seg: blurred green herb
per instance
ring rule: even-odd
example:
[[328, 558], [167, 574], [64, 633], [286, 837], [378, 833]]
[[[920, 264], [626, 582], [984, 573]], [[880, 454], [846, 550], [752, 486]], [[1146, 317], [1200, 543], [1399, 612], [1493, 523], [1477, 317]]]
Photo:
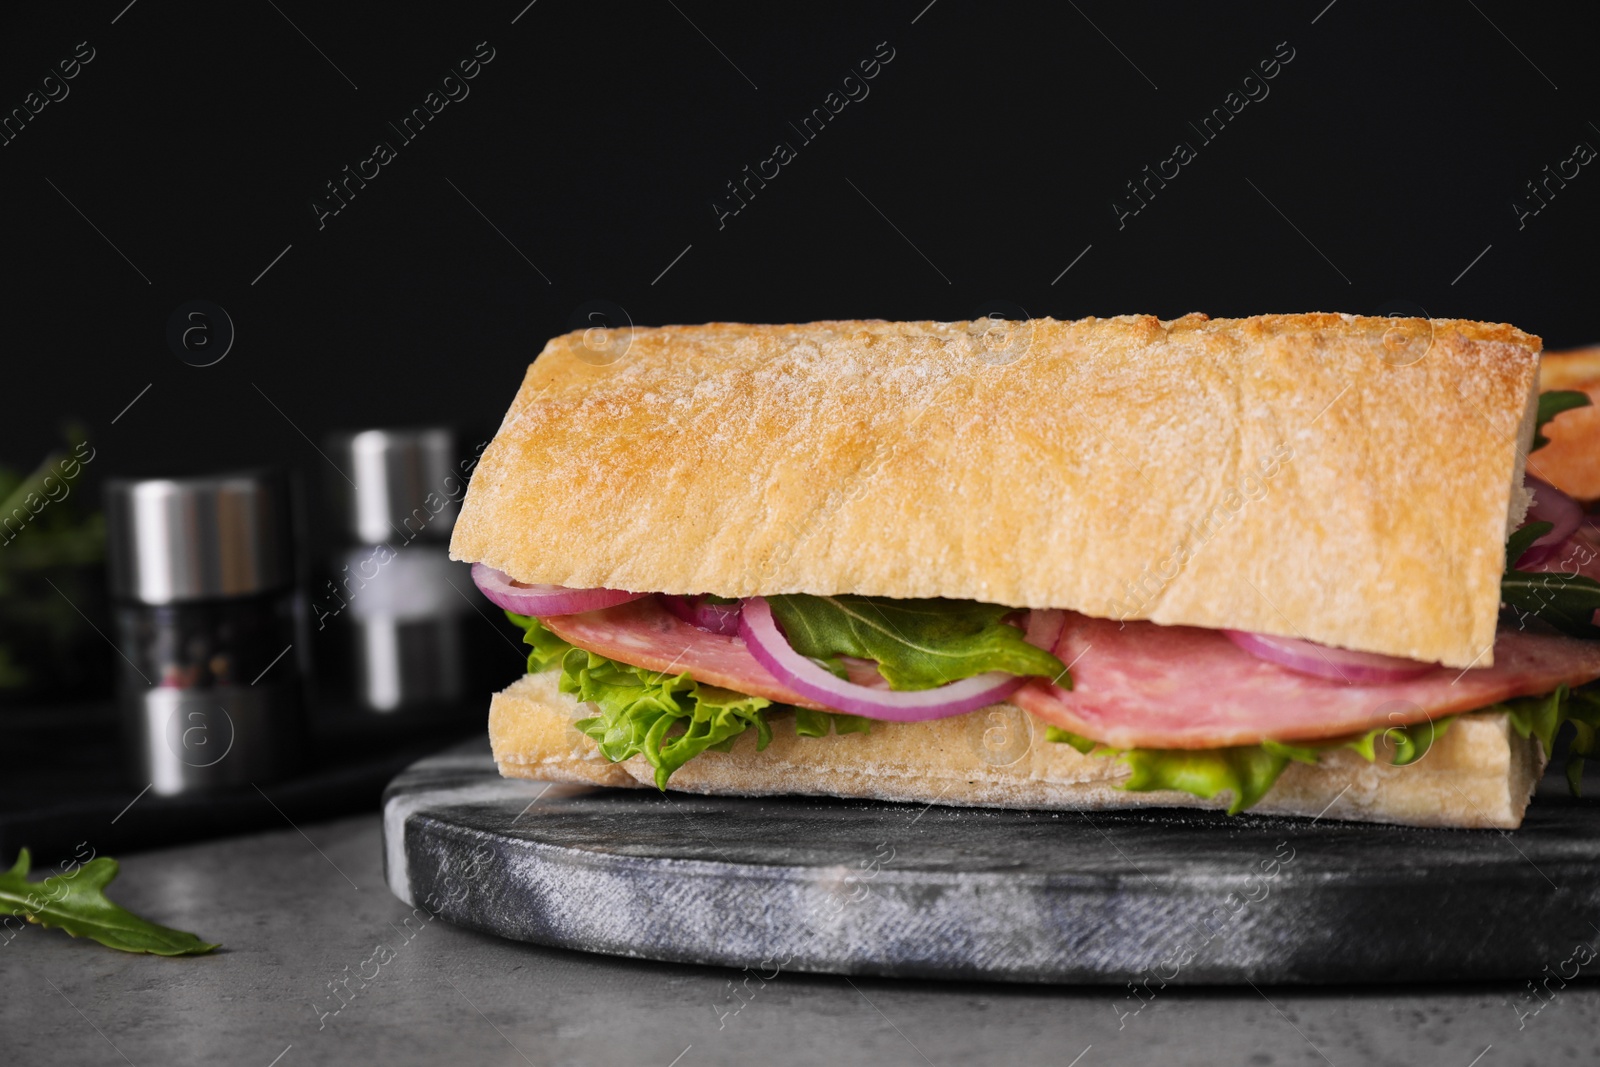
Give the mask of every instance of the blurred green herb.
[[85, 469], [96, 456], [81, 425], [70, 424], [63, 430], [68, 447], [53, 450], [27, 475], [0, 464], [0, 693], [47, 689], [68, 680], [57, 675], [84, 675], [79, 649], [87, 632], [86, 624], [68, 599], [99, 592], [100, 579], [87, 571], [104, 560], [105, 532], [103, 516], [91, 507], [83, 485]]

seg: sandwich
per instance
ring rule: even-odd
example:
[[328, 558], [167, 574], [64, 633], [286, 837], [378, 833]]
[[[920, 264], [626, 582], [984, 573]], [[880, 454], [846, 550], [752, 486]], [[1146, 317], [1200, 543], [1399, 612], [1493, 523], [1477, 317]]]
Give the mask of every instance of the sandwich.
[[535, 360], [474, 473], [450, 548], [523, 633], [528, 674], [492, 698], [488, 732], [501, 774], [552, 781], [749, 796], [804, 794], [904, 802], [1078, 810], [1183, 806], [1446, 827], [1516, 827], [1561, 734], [1574, 789], [1600, 723], [1597, 549], [1579, 503], [1527, 473], [1544, 421], [1587, 400], [1580, 393], [1538, 392], [1540, 339], [1505, 324], [1316, 314], [1226, 319], [1182, 318], [682, 326], [554, 338]]

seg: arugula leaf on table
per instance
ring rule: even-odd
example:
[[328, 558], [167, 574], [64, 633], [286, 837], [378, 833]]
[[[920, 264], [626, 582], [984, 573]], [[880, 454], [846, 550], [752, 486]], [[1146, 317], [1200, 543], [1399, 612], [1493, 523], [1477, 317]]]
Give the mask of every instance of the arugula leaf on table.
[[1591, 405], [1590, 397], [1585, 392], [1568, 390], [1553, 390], [1539, 395], [1536, 419], [1536, 431], [1530, 451], [1540, 449], [1549, 443], [1549, 439], [1542, 435], [1542, 430], [1545, 424], [1562, 412]]
[[118, 875], [118, 862], [108, 857], [95, 857], [70, 874], [57, 874], [36, 883], [26, 879], [31, 866], [30, 852], [23, 847], [13, 868], [0, 874], [0, 908], [42, 926], [60, 928], [73, 937], [88, 937], [104, 945], [121, 951], [168, 956], [196, 955], [210, 952], [220, 946], [202, 941], [194, 935], [143, 920], [108, 899], [102, 890]]
[[1049, 652], [1026, 643], [1023, 631], [1001, 621], [1018, 610], [1000, 605], [940, 599], [896, 599], [847, 595], [826, 597], [784, 593], [766, 598], [791, 647], [833, 669], [841, 655], [874, 660], [892, 690], [928, 689], [991, 671], [1053, 678], [1066, 689], [1072, 686], [1064, 664]]

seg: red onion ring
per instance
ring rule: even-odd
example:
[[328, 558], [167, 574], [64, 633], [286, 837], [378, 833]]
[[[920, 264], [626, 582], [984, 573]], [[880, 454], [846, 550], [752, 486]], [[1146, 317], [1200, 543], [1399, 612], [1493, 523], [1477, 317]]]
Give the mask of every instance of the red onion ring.
[[517, 614], [541, 617], [574, 614], [601, 609], [641, 598], [649, 594], [605, 589], [576, 589], [554, 585], [531, 585], [517, 582], [502, 571], [489, 567], [481, 562], [472, 564], [471, 572], [474, 583], [485, 596], [499, 607]]
[[[744, 600], [739, 630], [753, 656], [780, 681], [798, 693], [838, 711], [885, 721], [914, 722], [948, 717], [972, 711], [1005, 699], [1028, 679], [1001, 672], [989, 672], [928, 690], [898, 691], [856, 684], [839, 678], [793, 649], [779, 630], [769, 604], [762, 596]], [[1064, 625], [1064, 613], [1041, 611], [1029, 615], [1028, 640], [1040, 647], [1051, 648]]]
[[1434, 669], [1434, 665], [1404, 658], [1331, 647], [1304, 640], [1232, 630], [1222, 630], [1226, 637], [1238, 647], [1260, 659], [1300, 673], [1356, 685], [1393, 683], [1413, 678]]
[[671, 614], [705, 631], [726, 636], [732, 636], [738, 634], [741, 604], [737, 602], [720, 604], [709, 601], [702, 596], [690, 597], [662, 594], [661, 599], [663, 604]]
[[1554, 526], [1551, 531], [1534, 541], [1513, 566], [1525, 568], [1537, 566], [1558, 555], [1566, 542], [1581, 526], [1585, 518], [1582, 508], [1576, 501], [1551, 485], [1531, 476], [1527, 476], [1524, 483], [1532, 491], [1533, 499], [1523, 523], [1550, 522]]

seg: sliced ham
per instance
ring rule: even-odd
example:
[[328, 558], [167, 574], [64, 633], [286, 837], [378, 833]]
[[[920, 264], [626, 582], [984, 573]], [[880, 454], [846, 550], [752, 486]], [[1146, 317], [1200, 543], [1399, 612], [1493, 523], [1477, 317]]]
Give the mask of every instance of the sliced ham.
[[823, 710], [823, 706], [801, 696], [777, 680], [752, 656], [742, 638], [709, 633], [671, 614], [654, 596], [603, 610], [541, 619], [549, 630], [573, 645], [623, 663], [671, 675], [688, 672], [695, 680], [782, 703]]
[[[1263, 740], [1309, 741], [1355, 734], [1372, 728], [1432, 720], [1515, 696], [1544, 693], [1563, 683], [1576, 685], [1600, 677], [1600, 643], [1503, 629], [1495, 643], [1493, 667], [1461, 670], [1440, 668], [1400, 683], [1356, 686], [1303, 675], [1251, 656], [1216, 631], [1143, 622], [1120, 623], [1069, 613], [1055, 655], [1072, 666], [1073, 690], [1066, 691], [1040, 680], [1031, 681], [1009, 699], [1045, 722], [1120, 748], [1209, 748], [1258, 743]], [[618, 661], [667, 674], [688, 673], [697, 680], [777, 702], [826, 710], [780, 683], [749, 653], [742, 638], [708, 633], [674, 616], [653, 597], [594, 612], [543, 619], [547, 628], [574, 645]], [[877, 674], [869, 663], [850, 662], [852, 680], [865, 685]]]
[[1529, 633], [1503, 625], [1494, 646], [1493, 667], [1463, 670], [1438, 668], [1403, 682], [1359, 686], [1307, 676], [1253, 657], [1217, 631], [1144, 622], [1120, 623], [1071, 613], [1054, 653], [1071, 667], [1074, 686], [1070, 692], [1035, 679], [1013, 694], [1011, 701], [1047, 723], [1118, 748], [1209, 748], [1254, 744], [1265, 740], [1314, 741], [1358, 733], [1378, 727], [1434, 720], [1517, 696], [1544, 693], [1563, 683], [1575, 685], [1600, 677], [1600, 642]]

